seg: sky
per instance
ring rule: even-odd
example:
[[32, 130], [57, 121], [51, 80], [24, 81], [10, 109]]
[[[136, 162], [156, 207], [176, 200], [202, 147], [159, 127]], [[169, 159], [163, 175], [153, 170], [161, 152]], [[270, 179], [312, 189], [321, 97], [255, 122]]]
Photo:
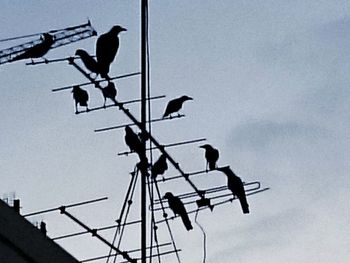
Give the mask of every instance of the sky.
[[[350, 79], [350, 3], [346, 1], [253, 1], [209, 0], [175, 1], [151, 0], [149, 4], [149, 22], [151, 81], [151, 96], [166, 95], [165, 99], [153, 101], [151, 114], [154, 119], [161, 117], [168, 100], [185, 94], [194, 97], [193, 101], [186, 102], [181, 112], [187, 117], [153, 124], [152, 134], [163, 144], [202, 138], [220, 150], [219, 166], [229, 165], [246, 182], [260, 181], [262, 186], [271, 190], [248, 197], [251, 214], [243, 216], [237, 201], [198, 213], [198, 221], [206, 231], [206, 262], [239, 263], [274, 262], [346, 262], [350, 257], [350, 233], [349, 180], [350, 162], [347, 152], [350, 146], [349, 123], [350, 92], [348, 86]], [[0, 65], [1, 90], [0, 103], [0, 193], [3, 198], [13, 194], [21, 200], [22, 214], [106, 196], [107, 201], [68, 210], [91, 227], [111, 226], [118, 216], [134, 165], [137, 161], [136, 156], [117, 156], [118, 152], [127, 151], [123, 129], [95, 134], [94, 129], [130, 123], [123, 113], [113, 108], [87, 114], [74, 115], [74, 103], [70, 91], [52, 93], [50, 89], [86, 82], [83, 76], [66, 62], [28, 67], [22, 61]], [[140, 1], [107, 0], [43, 1], [6, 1], [1, 2], [0, 39], [48, 31], [84, 23], [89, 19], [99, 35], [118, 24], [128, 29], [120, 35], [121, 46], [117, 58], [111, 66], [111, 76], [140, 71]], [[203, 262], [203, 235], [191, 214], [194, 231], [187, 232], [179, 220], [170, 221], [182, 262]], [[79, 260], [107, 254], [109, 250], [103, 244], [86, 235], [57, 242]], [[196, 143], [179, 147], [169, 148], [169, 152], [186, 172], [196, 171], [205, 169], [204, 151]], [[79, 227], [57, 212], [28, 218], [33, 223], [43, 220], [47, 223], [48, 235], [52, 237], [79, 231]], [[138, 98], [140, 94], [140, 77], [117, 80], [118, 100], [123, 101]], [[94, 54], [96, 37], [49, 51], [46, 58], [51, 59], [72, 56], [77, 48], [83, 48]], [[225, 177], [219, 171], [192, 177], [196, 185], [201, 188], [225, 185]], [[175, 195], [193, 191], [183, 179], [160, 185], [162, 192], [172, 191]], [[138, 248], [139, 229], [129, 229], [122, 250]], [[91, 107], [103, 105], [103, 98], [93, 86], [88, 86]], [[131, 208], [130, 220], [136, 219], [139, 215], [138, 194]], [[165, 225], [161, 223], [159, 232], [163, 242], [169, 241]], [[129, 110], [139, 118], [139, 105], [132, 104]], [[173, 254], [163, 258], [167, 262], [178, 262]], [[165, 176], [178, 175], [174, 168], [169, 168]], [[0, 43], [1, 50], [18, 43]], [[110, 240], [114, 231], [105, 231], [103, 235]], [[154, 159], [160, 155], [154, 151]]]

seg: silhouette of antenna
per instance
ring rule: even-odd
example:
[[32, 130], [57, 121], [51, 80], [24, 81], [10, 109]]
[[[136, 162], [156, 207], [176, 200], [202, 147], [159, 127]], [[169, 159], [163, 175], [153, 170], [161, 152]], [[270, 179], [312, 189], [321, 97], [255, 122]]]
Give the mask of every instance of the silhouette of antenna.
[[[106, 44], [103, 50], [108, 49], [113, 56], [106, 58], [106, 53], [96, 51], [96, 56], [88, 55], [91, 61], [97, 65], [97, 70], [93, 71], [87, 67], [82, 57], [75, 56], [45, 60], [30, 61], [27, 65], [50, 64], [60, 62], [66, 62], [86, 77], [87, 82], [52, 89], [52, 93], [67, 90], [72, 91], [75, 102], [76, 114], [84, 113], [88, 114], [108, 108], [115, 108], [120, 111], [129, 119], [130, 123], [95, 129], [95, 133], [121, 129], [125, 129], [125, 140], [131, 151], [118, 152], [118, 155], [137, 155], [139, 159], [132, 169], [130, 180], [119, 214], [113, 225], [92, 228], [68, 210], [68, 208], [103, 201], [105, 197], [39, 211], [23, 215], [27, 217], [57, 211], [81, 227], [82, 231], [57, 236], [52, 240], [59, 240], [89, 234], [96, 238], [110, 249], [108, 254], [85, 259], [79, 262], [87, 262], [98, 260], [114, 258], [114, 262], [119, 255], [123, 258], [121, 262], [137, 262], [146, 263], [147, 259], [157, 258], [160, 263], [164, 255], [174, 254], [178, 262], [181, 262], [179, 254], [180, 250], [175, 243], [175, 236], [171, 228], [170, 220], [181, 219], [186, 230], [190, 232], [193, 228], [190, 216], [195, 213], [195, 222], [200, 228], [203, 233], [205, 246], [206, 239], [205, 230], [197, 221], [198, 212], [208, 208], [212, 211], [217, 207], [236, 200], [240, 202], [243, 214], [249, 214], [249, 207], [246, 197], [264, 192], [270, 188], [262, 188], [260, 181], [245, 182], [233, 172], [229, 166], [218, 167], [219, 151], [209, 144], [199, 146], [205, 150], [204, 155], [207, 165], [205, 170], [201, 169], [187, 173], [167, 150], [172, 147], [189, 146], [193, 144], [206, 141], [206, 137], [163, 144], [152, 134], [153, 123], [165, 121], [180, 120], [186, 115], [179, 113], [184, 102], [193, 99], [186, 95], [170, 100], [162, 118], [151, 118], [151, 101], [165, 98], [165, 95], [151, 97], [148, 27], [148, 0], [141, 0], [141, 70], [112, 77], [108, 76], [110, 65], [116, 56], [119, 45], [118, 33], [127, 30], [119, 26], [115, 26], [108, 32], [99, 36], [97, 42]], [[48, 48], [54, 48], [97, 35], [89, 22], [85, 24], [58, 30], [52, 30], [43, 34], [49, 34], [54, 41]], [[118, 92], [114, 82], [120, 79], [128, 78], [140, 76], [141, 98], [121, 102], [117, 97]], [[11, 62], [31, 49], [45, 42], [45, 37], [24, 44], [0, 51], [0, 64]], [[140, 226], [140, 248], [133, 248], [125, 251], [120, 248], [125, 234], [126, 228], [134, 225]], [[209, 174], [215, 176], [226, 176], [227, 184], [206, 188], [197, 186], [192, 179], [196, 175], [206, 176]], [[163, 186], [176, 180], [185, 181], [191, 189], [191, 192], [176, 194], [169, 192], [163, 193]], [[88, 109], [89, 94], [82, 86], [90, 87], [104, 95], [104, 105]], [[139, 184], [141, 217], [136, 220], [130, 219], [130, 213]], [[141, 108], [140, 120], [125, 106], [132, 103], [141, 103]], [[163, 226], [168, 235], [168, 241], [160, 240], [159, 228]], [[99, 233], [113, 229], [114, 233], [112, 240], [109, 240]], [[42, 34], [33, 34], [14, 38], [9, 38], [2, 41], [9, 41], [20, 38], [35, 37]], [[118, 41], [110, 45], [109, 33]], [[87, 72], [84, 68], [77, 63], [80, 59], [91, 73]], [[168, 165], [177, 173], [169, 176]], [[153, 154], [156, 150], [159, 154], [158, 160], [154, 160]], [[113, 102], [106, 105], [106, 98]], [[78, 106], [87, 108], [78, 111]], [[138, 131], [132, 131], [136, 127]]]

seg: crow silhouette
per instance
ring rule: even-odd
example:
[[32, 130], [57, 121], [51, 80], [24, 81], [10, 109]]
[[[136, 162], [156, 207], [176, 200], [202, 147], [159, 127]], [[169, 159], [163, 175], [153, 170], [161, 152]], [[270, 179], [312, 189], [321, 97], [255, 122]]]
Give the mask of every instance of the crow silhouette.
[[206, 168], [207, 172], [209, 167], [209, 170], [214, 170], [217, 166], [217, 164], [216, 164], [219, 158], [219, 151], [210, 145], [208, 144], [206, 144], [199, 147], [205, 149], [205, 158], [207, 162], [206, 164]]
[[44, 33], [42, 36], [42, 42], [37, 44], [26, 50], [21, 54], [17, 56], [13, 59], [10, 61], [15, 61], [25, 59], [30, 59], [43, 57], [49, 51], [52, 46], [54, 42], [54, 37], [51, 35], [47, 33]]
[[165, 111], [163, 115], [163, 118], [168, 117], [166, 116], [170, 115], [170, 118], [172, 113], [176, 113], [177, 112], [181, 109], [184, 102], [188, 100], [192, 100], [194, 99], [188, 96], [185, 95], [180, 97], [169, 101], [166, 107]]
[[216, 169], [224, 173], [227, 177], [227, 184], [228, 188], [232, 191], [232, 194], [238, 198], [240, 202], [242, 209], [243, 213], [245, 214], [249, 213], [249, 206], [247, 202], [246, 196], [243, 183], [240, 177], [237, 176], [230, 168], [230, 166], [227, 166], [219, 168]]
[[95, 73], [96, 75], [95, 79], [97, 77], [99, 73], [97, 61], [84, 50], [82, 49], [77, 49], [75, 53], [75, 55], [80, 57], [82, 61], [85, 66], [91, 73]]
[[158, 175], [161, 175], [165, 173], [165, 172], [168, 168], [167, 161], [166, 162], [166, 157], [163, 153], [159, 158], [153, 165], [151, 169], [151, 177], [155, 179]]
[[126, 126], [125, 129], [125, 142], [126, 144], [129, 148], [131, 152], [135, 152], [140, 156], [141, 156], [142, 148], [142, 143], [137, 134], [128, 126]]
[[179, 215], [182, 219], [184, 225], [188, 232], [189, 231], [193, 229], [193, 228], [190, 220], [184, 205], [180, 199], [169, 192], [167, 192], [164, 196], [164, 198], [168, 200], [168, 203], [170, 208], [174, 213], [175, 215]]
[[102, 87], [97, 86], [102, 92], [102, 94], [104, 98], [104, 103], [103, 107], [106, 107], [106, 102], [107, 98], [108, 98], [114, 102], [116, 105], [117, 103], [116, 98], [117, 94], [117, 90], [114, 83], [110, 81], [109, 81], [106, 87]]
[[117, 54], [119, 47], [119, 38], [118, 36], [120, 32], [125, 31], [126, 31], [126, 29], [118, 25], [112, 27], [110, 31], [106, 33], [99, 36], [96, 43], [96, 53], [97, 63], [99, 68], [99, 72], [103, 78], [109, 79], [108, 73], [109, 73], [110, 66]]
[[75, 85], [77, 86], [74, 86], [72, 91], [73, 95], [73, 99], [75, 100], [75, 112], [77, 115], [78, 111], [78, 105], [86, 107], [87, 112], [88, 110], [88, 106], [87, 101], [88, 103], [89, 97], [88, 92], [82, 89], [81, 89], [79, 85]]

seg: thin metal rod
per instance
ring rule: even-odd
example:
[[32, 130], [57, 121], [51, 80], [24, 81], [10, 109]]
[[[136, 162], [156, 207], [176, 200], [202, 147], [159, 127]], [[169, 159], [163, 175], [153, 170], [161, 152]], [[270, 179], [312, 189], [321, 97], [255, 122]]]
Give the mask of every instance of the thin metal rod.
[[[103, 197], [101, 198], [95, 199], [81, 202], [67, 205], [64, 205], [64, 207], [69, 208], [77, 206], [79, 206], [93, 203], [106, 200], [109, 198], [107, 197]], [[30, 213], [23, 215], [24, 217], [28, 217], [40, 214], [47, 213], [55, 211], [60, 210], [60, 207], [55, 207], [57, 208], [53, 208], [39, 211]]]
[[[185, 141], [169, 144], [163, 145], [163, 147], [167, 148], [172, 147], [188, 144], [190, 144], [204, 141], [207, 139], [203, 138], [202, 139], [198, 139]], [[123, 155], [127, 155], [135, 153], [136, 152], [126, 151], [128, 152], [124, 152], [118, 153], [118, 156]], [[150, 148], [145, 149], [147, 150], [153, 150], [158, 148], [156, 147], [152, 147]]]
[[[227, 186], [218, 186], [220, 187], [215, 187], [204, 190], [206, 195], [220, 192], [224, 191], [229, 190]], [[245, 188], [246, 187], [249, 186], [256, 185], [255, 187], [246, 189], [245, 190], [246, 194], [248, 192], [259, 190], [261, 186], [260, 182], [256, 181], [257, 182], [244, 183]], [[181, 200], [191, 198], [196, 197], [196, 193], [194, 192], [191, 192], [176, 196], [181, 199]], [[158, 199], [154, 201], [154, 205], [161, 204], [164, 202], [168, 202], [162, 199]], [[216, 195], [215, 197], [211, 197], [211, 199], [219, 198]], [[227, 195], [231, 195], [233, 193], [229, 192], [231, 193]]]
[[[148, 34], [147, 29], [148, 19], [147, 15], [148, 9], [148, 0], [141, 0], [141, 123], [140, 127], [141, 131], [146, 131], [147, 115], [147, 108], [146, 104], [147, 92], [147, 41]], [[147, 255], [147, 249], [146, 251], [147, 243], [146, 237], [147, 231], [147, 216], [146, 212], [147, 200], [147, 184], [146, 179], [148, 175], [147, 169], [148, 163], [146, 156], [146, 141], [142, 139], [142, 151], [140, 156], [141, 168], [141, 233], [141, 263], [146, 263]]]
[[[105, 110], [107, 108], [115, 107], [118, 105], [113, 104], [109, 104], [109, 105], [92, 108], [87, 109], [89, 110], [83, 110], [76, 112], [76, 114], [87, 113], [94, 111], [103, 110]], [[123, 104], [130, 104], [140, 102], [142, 101], [139, 99], [134, 99], [136, 100], [132, 100], [121, 102], [119, 103]], [[149, 98], [150, 100], [157, 99], [165, 98], [164, 94], [163, 96], [158, 96], [150, 98]], [[125, 124], [124, 128], [126, 126]]]
[[65, 207], [61, 207], [60, 210], [61, 213], [65, 215], [73, 221], [91, 233], [92, 233], [93, 236], [97, 238], [111, 248], [117, 252], [117, 253], [122, 255], [124, 259], [128, 260], [127, 261], [127, 262], [136, 263], [137, 261], [137, 260], [130, 257], [127, 252], [123, 251], [120, 250], [97, 233], [97, 232], [90, 228], [75, 217], [73, 215], [66, 211]]
[[[141, 223], [141, 220], [135, 220], [137, 221], [132, 221], [121, 224], [114, 225], [110, 226], [103, 227], [95, 229], [97, 231], [103, 231], [113, 229], [122, 226], [137, 224]], [[52, 238], [52, 240], [56, 240], [68, 238], [82, 235], [87, 234], [90, 232], [88, 231], [82, 231], [74, 233], [73, 233]]]
[[[93, 261], [103, 259], [110, 257], [107, 255], [103, 256], [101, 256], [87, 259], [79, 261], [82, 262], [80, 263]], [[172, 244], [169, 242], [167, 243], [161, 244], [157, 246], [148, 246], [147, 249], [151, 249], [155, 248], [159, 246], [160, 247], [168, 246]], [[139, 249], [132, 249], [134, 250], [130, 250], [126, 251], [129, 253], [133, 253], [138, 252], [141, 250]], [[112, 254], [109, 256], [113, 256], [112, 257], [117, 255], [119, 254]]]
[[[178, 176], [168, 177], [167, 178], [163, 177], [162, 179], [157, 179], [156, 181], [157, 183], [161, 182], [165, 182], [168, 181], [182, 178], [182, 175], [176, 175]], [[200, 170], [202, 171], [199, 171], [188, 173], [187, 174], [189, 177], [202, 174], [206, 174], [215, 170], [208, 171], [204, 170]], [[152, 181], [151, 183], [153, 183]]]
[[[127, 126], [134, 126], [138, 124], [132, 123], [128, 123], [130, 124], [125, 124], [121, 125], [108, 127], [104, 128], [96, 129], [95, 132], [102, 132], [116, 129], [125, 128]], [[173, 119], [185, 117], [185, 115], [180, 115], [173, 117], [169, 117], [156, 119], [150, 120], [152, 121], [147, 120], [147, 123], [152, 123], [162, 121], [171, 120]]]
[[[55, 88], [50, 91], [55, 92], [71, 89], [72, 89], [73, 86], [77, 86], [96, 85], [96, 83], [104, 82], [107, 80], [95, 80], [88, 75], [89, 77], [87, 78], [91, 81], [89, 82], [82, 83], [78, 84], [75, 84], [58, 88]], [[126, 78], [142, 74], [139, 72], [135, 72], [133, 73], [132, 73], [120, 75], [110, 78], [110, 80], [112, 80]], [[69, 56], [68, 61], [71, 61], [75, 59], [75, 57], [70, 57]], [[82, 73], [86, 76], [87, 73]]]
[[[207, 207], [198, 207], [197, 209], [189, 211], [188, 210], [187, 214], [197, 213], [195, 212], [210, 208], [212, 210], [216, 207], [222, 205], [226, 203], [231, 202], [237, 198], [233, 197], [232, 198], [213, 204], [211, 204], [211, 207], [205, 206]], [[177, 215], [176, 216], [168, 217], [168, 218], [157, 221], [156, 224], [162, 223], [167, 221], [168, 220], [172, 220], [180, 216]], [[271, 188], [263, 188], [263, 189], [255, 191], [256, 192], [248, 193], [247, 196], [254, 195], [268, 190]]]

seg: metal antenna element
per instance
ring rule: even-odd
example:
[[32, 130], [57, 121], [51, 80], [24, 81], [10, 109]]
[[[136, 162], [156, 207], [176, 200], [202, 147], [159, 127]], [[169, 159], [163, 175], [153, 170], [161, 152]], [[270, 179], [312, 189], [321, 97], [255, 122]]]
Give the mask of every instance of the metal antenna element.
[[[199, 139], [184, 141], [164, 145], [162, 146], [166, 148], [173, 147], [188, 144], [196, 143], [199, 142], [206, 141], [206, 139], [204, 138], [200, 139]], [[127, 151], [129, 152], [124, 152], [118, 153], [118, 156], [122, 155], [126, 155], [133, 154], [136, 152]], [[156, 147], [146, 148], [147, 151], [157, 149]]]
[[[52, 92], [55, 92], [64, 90], [68, 90], [72, 89], [73, 86], [78, 86], [76, 85], [82, 86], [91, 85], [95, 85], [96, 82], [104, 82], [107, 80], [96, 80], [93, 82], [89, 82], [77, 84], [75, 84], [63, 87], [52, 89]], [[110, 80], [120, 79], [129, 77], [133, 76], [140, 75], [140, 72], [135, 72], [133, 73], [125, 74], [117, 76], [110, 78]], [[72, 57], [71, 57], [68, 58], [63, 60], [68, 61], [72, 59]], [[37, 62], [39, 63], [33, 62], [36, 64], [44, 63], [46, 62]], [[73, 57], [74, 61], [75, 59], [79, 59], [81, 58], [75, 57]], [[31, 63], [30, 65], [32, 65]]]
[[[55, 48], [88, 38], [97, 35], [97, 33], [91, 25], [89, 20], [88, 23], [63, 29], [49, 31], [48, 33], [53, 36], [54, 42], [50, 49]], [[11, 62], [14, 57], [23, 53], [28, 49], [42, 42], [40, 38], [26, 43], [2, 50], [0, 50], [0, 64], [5, 64], [3, 63]], [[27, 35], [30, 36], [36, 36], [37, 34], [33, 35]]]
[[[137, 125], [133, 123], [129, 123], [127, 124], [126, 124], [114, 126], [103, 128], [95, 129], [94, 132], [102, 132], [117, 129], [124, 128], [127, 126], [131, 127]], [[181, 114], [173, 117], [171, 117], [159, 118], [146, 121], [148, 122], [146, 123], [151, 123], [158, 122], [162, 121], [175, 119], [178, 118], [182, 118], [186, 116]], [[154, 99], [157, 97], [151, 97], [146, 100]], [[120, 102], [120, 103], [125, 104], [127, 103]], [[139, 101], [138, 99], [137, 101]], [[154, 149], [153, 147], [152, 149]]]
[[92, 234], [92, 236], [96, 237], [97, 238], [108, 246], [119, 254], [120, 254], [124, 257], [123, 258], [127, 260], [127, 262], [133, 263], [137, 263], [137, 260], [130, 257], [128, 253], [120, 250], [112, 244], [107, 241], [106, 239], [99, 235], [95, 229], [92, 229], [83, 223], [78, 219], [68, 212], [66, 211], [65, 207], [61, 207], [60, 210], [61, 214], [63, 214], [65, 215], [72, 220]]
[[108, 199], [108, 197], [103, 197], [101, 198], [95, 199], [81, 202], [67, 205], [62, 205], [64, 206], [49, 209], [39, 211], [30, 213], [23, 215], [24, 217], [28, 217], [40, 214], [52, 212], [59, 210], [61, 209], [59, 208], [63, 207], [69, 208], [84, 205], [98, 202], [103, 201]]

